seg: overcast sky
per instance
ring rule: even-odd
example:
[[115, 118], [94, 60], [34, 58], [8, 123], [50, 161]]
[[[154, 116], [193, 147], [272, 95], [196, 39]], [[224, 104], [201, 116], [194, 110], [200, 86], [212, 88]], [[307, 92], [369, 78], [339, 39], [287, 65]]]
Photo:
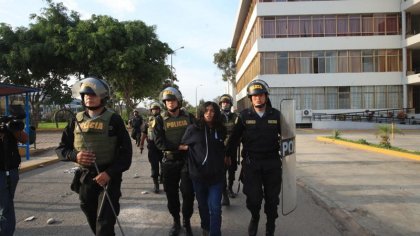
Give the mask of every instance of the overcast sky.
[[[174, 50], [184, 45], [184, 49], [179, 49], [172, 57], [173, 65], [180, 81], [178, 83], [185, 99], [193, 105], [197, 102], [195, 97], [197, 88], [198, 99], [211, 100], [226, 92], [226, 82], [222, 81], [220, 71], [213, 62], [213, 54], [231, 45], [236, 17], [239, 5], [239, 0], [61, 0], [67, 8], [79, 12], [83, 19], [88, 19], [92, 14], [101, 15], [108, 15], [121, 21], [126, 20], [142, 20], [148, 25], [155, 25], [157, 28], [156, 32], [160, 40], [167, 43]], [[40, 13], [40, 9], [48, 5], [42, 0], [0, 0], [0, 22], [4, 22], [13, 26], [28, 26], [30, 13]], [[171, 64], [168, 57], [168, 64]]]

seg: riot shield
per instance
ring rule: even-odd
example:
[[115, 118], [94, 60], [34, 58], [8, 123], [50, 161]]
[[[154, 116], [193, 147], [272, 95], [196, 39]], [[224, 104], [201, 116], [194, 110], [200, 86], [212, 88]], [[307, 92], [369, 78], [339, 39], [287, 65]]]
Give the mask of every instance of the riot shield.
[[281, 193], [282, 201], [282, 214], [287, 215], [295, 210], [297, 203], [296, 176], [296, 163], [295, 148], [296, 150], [295, 141], [296, 130], [295, 111], [295, 101], [290, 99], [286, 99], [281, 101], [280, 105], [281, 119], [281, 147], [280, 152], [282, 159], [282, 189]]

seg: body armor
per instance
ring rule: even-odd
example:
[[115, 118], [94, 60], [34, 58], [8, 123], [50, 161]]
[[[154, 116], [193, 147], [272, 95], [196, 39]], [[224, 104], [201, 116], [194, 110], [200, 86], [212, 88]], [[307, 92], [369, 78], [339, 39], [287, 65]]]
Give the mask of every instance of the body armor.
[[96, 157], [96, 162], [99, 166], [108, 164], [112, 163], [115, 156], [116, 145], [117, 143], [117, 136], [110, 137], [108, 134], [110, 121], [113, 114], [111, 111], [106, 110], [103, 114], [99, 116], [92, 119], [85, 115], [85, 112], [80, 112], [76, 115], [77, 123], [78, 121], [82, 130], [80, 130], [78, 125], [75, 125], [75, 129], [74, 132], [75, 136], [74, 141], [74, 146], [77, 151], [87, 150], [95, 153]]

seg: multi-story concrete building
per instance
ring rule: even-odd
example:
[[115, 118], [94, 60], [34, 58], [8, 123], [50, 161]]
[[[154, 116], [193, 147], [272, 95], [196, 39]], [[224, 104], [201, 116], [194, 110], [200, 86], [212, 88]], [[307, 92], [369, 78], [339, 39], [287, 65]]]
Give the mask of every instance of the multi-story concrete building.
[[310, 123], [311, 112], [328, 113], [340, 113], [380, 109], [413, 108], [420, 114], [420, 0], [265, 0], [240, 0], [232, 46], [237, 54], [236, 98], [239, 110], [250, 103], [246, 96], [246, 85], [256, 78], [265, 80], [271, 88], [270, 98], [274, 106], [278, 107], [282, 98], [295, 98], [297, 123]]

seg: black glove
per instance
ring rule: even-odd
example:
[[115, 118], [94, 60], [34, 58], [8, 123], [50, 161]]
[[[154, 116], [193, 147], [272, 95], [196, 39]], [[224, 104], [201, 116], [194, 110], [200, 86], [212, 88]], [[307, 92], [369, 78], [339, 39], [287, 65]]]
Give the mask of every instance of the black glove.
[[8, 125], [8, 129], [13, 132], [18, 131], [22, 131], [24, 129], [25, 125], [23, 122], [24, 121], [17, 120], [14, 120], [10, 121]]

